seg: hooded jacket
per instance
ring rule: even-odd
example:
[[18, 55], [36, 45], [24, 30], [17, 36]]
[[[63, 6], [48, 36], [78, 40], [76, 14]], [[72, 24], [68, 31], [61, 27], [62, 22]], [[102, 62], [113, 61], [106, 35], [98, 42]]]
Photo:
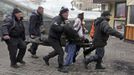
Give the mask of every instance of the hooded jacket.
[[15, 38], [23, 38], [21, 39], [25, 40], [25, 30], [22, 20], [18, 21], [14, 15], [12, 15], [7, 17], [6, 17], [4, 21], [3, 22], [2, 29], [1, 27], [2, 35], [2, 36], [9, 35], [12, 39], [12, 37]]
[[98, 17], [95, 21], [95, 25], [94, 23], [95, 27], [95, 32], [94, 36], [93, 43], [95, 46], [96, 47], [103, 47], [107, 45], [107, 41], [109, 37], [109, 35], [111, 35], [121, 39], [123, 38], [123, 35], [115, 30], [111, 28], [106, 18], [102, 17], [99, 18]]
[[29, 33], [30, 35], [39, 36], [41, 35], [40, 30], [40, 26], [43, 25], [43, 17], [40, 13], [39, 15], [35, 10], [34, 13], [33, 11], [30, 17], [29, 24]]
[[80, 19], [78, 17], [75, 21], [74, 25], [73, 26], [74, 30], [76, 30], [80, 38], [85, 38], [85, 34], [83, 32], [83, 28], [81, 24], [82, 24]]
[[64, 27], [63, 26], [65, 23], [63, 17], [62, 18], [59, 14], [59, 16], [54, 17], [51, 23], [51, 26], [49, 30], [49, 34], [48, 38], [51, 39], [53, 39], [60, 40], [61, 36], [64, 31], [63, 30]]

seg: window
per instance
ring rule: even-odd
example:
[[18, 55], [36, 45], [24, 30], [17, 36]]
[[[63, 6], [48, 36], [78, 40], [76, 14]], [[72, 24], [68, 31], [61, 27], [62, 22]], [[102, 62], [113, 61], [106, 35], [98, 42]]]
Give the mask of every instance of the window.
[[126, 18], [126, 3], [117, 3], [116, 6], [116, 13], [115, 18]]
[[82, 8], [82, 4], [80, 4], [79, 6], [80, 10]]
[[115, 15], [114, 28], [119, 32], [123, 34], [124, 34], [125, 27], [126, 23], [126, 12], [127, 14], [126, 7], [126, 3], [124, 2], [119, 2], [121, 3], [117, 2], [116, 4], [115, 11]]
[[130, 24], [134, 24], [134, 5], [133, 5], [131, 6], [130, 7]]
[[114, 27], [115, 25], [115, 30], [116, 30], [121, 33], [124, 34], [125, 22], [126, 21], [117, 20], [116, 19], [115, 23]]

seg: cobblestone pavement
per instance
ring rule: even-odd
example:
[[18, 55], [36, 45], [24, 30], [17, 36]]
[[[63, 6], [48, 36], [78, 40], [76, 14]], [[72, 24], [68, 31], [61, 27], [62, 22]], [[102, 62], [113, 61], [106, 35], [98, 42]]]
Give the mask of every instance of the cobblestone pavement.
[[[57, 57], [54, 58], [50, 60], [50, 66], [47, 66], [45, 65], [43, 60], [42, 59], [43, 56], [47, 54], [54, 49], [50, 48], [52, 47], [40, 46], [37, 53], [37, 55], [41, 58], [37, 59], [34, 59], [30, 57], [30, 53], [28, 52], [27, 51], [24, 60], [28, 63], [24, 66], [20, 65], [22, 67], [18, 69], [16, 69], [10, 68], [9, 61], [8, 51], [4, 42], [0, 42], [0, 75], [134, 75], [134, 44], [121, 41], [115, 38], [110, 38], [110, 39], [106, 48], [105, 48], [106, 50], [104, 60], [104, 66], [108, 69], [104, 70], [96, 70], [94, 69], [95, 63], [93, 63], [89, 64], [89, 68], [88, 70], [84, 69], [82, 61], [83, 61], [82, 50], [80, 52], [77, 58], [77, 62], [69, 67], [69, 70], [70, 72], [66, 74], [58, 72], [56, 68], [58, 64], [57, 63]], [[94, 54], [94, 53], [95, 52], [91, 53]], [[29, 44], [28, 47], [29, 49]]]

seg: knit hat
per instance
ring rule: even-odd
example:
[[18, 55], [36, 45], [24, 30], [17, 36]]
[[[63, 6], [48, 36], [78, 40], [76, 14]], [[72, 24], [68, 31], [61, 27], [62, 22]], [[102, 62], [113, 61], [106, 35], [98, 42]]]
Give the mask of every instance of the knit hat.
[[68, 11], [69, 11], [69, 9], [64, 7], [62, 7], [60, 11], [60, 15]]
[[18, 9], [19, 8], [14, 8], [12, 14], [20, 13], [22, 11]]
[[110, 12], [109, 11], [105, 11], [100, 15], [104, 17], [107, 16], [111, 16]]
[[84, 19], [84, 12], [80, 12], [82, 13], [79, 13], [77, 17], [81, 19], [81, 20]]
[[77, 15], [79, 16], [84, 16], [84, 12], [82, 12]]

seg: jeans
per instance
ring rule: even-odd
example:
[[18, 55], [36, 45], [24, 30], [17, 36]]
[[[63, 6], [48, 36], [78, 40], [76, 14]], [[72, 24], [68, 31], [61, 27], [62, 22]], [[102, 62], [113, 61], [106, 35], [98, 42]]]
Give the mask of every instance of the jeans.
[[[64, 65], [68, 66], [73, 63], [78, 53], [79, 49], [74, 42], [68, 42], [65, 47], [65, 51], [67, 52], [67, 55], [65, 59]], [[78, 49], [78, 50], [77, 51], [77, 49]]]

